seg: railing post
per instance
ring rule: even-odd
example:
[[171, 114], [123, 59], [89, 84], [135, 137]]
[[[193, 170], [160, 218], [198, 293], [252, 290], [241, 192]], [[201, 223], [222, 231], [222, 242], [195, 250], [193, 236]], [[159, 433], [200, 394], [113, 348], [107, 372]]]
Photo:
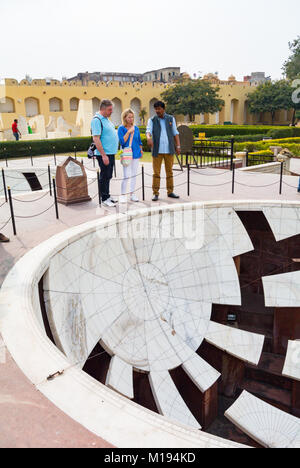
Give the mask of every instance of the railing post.
[[281, 162], [280, 177], [280, 186], [279, 193], [281, 196], [282, 192], [283, 176], [284, 164], [284, 162]]
[[75, 160], [77, 160], [77, 156], [76, 145], [74, 147], [74, 154]]
[[250, 166], [249, 165], [249, 152], [247, 149], [246, 154], [246, 167]]
[[51, 177], [51, 173], [50, 166], [48, 163], [48, 177], [49, 185], [50, 195], [52, 198], [52, 190]]
[[55, 146], [53, 146], [53, 152], [55, 167], [57, 164], [56, 159]]
[[56, 215], [56, 219], [59, 219], [58, 204], [57, 200], [56, 185], [55, 177], [53, 177], [53, 189], [55, 204]]
[[100, 178], [100, 172], [101, 171], [97, 170], [97, 174], [98, 188], [98, 194], [99, 202], [99, 206], [101, 206], [101, 193]]
[[6, 183], [4, 170], [2, 167], [2, 172], [3, 186], [5, 197], [6, 202], [8, 202], [7, 191], [6, 187]]
[[33, 160], [31, 152], [31, 148], [29, 145], [29, 150], [31, 161], [31, 166], [33, 166]]
[[231, 170], [233, 170], [233, 166], [234, 150], [234, 140], [235, 142], [234, 138], [231, 138]]
[[142, 193], [143, 201], [145, 201], [145, 186], [144, 171], [144, 165], [142, 165]]
[[233, 161], [232, 172], [232, 194], [234, 194], [235, 186], [235, 164]]
[[187, 195], [190, 196], [190, 165], [188, 162], [187, 167]]
[[[5, 154], [6, 167], [8, 167], [8, 164], [7, 155]], [[6, 154], [6, 146], [3, 150]]]
[[12, 200], [11, 191], [10, 187], [8, 185], [8, 190], [9, 202], [11, 215], [13, 230], [14, 235], [16, 236], [17, 234], [16, 229], [15, 218], [14, 213]]

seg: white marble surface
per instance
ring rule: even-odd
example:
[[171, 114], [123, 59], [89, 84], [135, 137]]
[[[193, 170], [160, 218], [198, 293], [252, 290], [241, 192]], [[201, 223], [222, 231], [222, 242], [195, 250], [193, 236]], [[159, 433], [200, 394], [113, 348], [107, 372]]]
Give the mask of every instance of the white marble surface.
[[300, 340], [293, 341], [289, 340], [288, 342], [288, 346], [284, 367], [282, 373], [283, 375], [299, 381], [300, 381]]
[[131, 365], [125, 362], [115, 355], [111, 359], [107, 376], [106, 381], [106, 385], [111, 388], [115, 390], [121, 394], [131, 399], [135, 398], [134, 397], [133, 382], [133, 369]]
[[231, 407], [226, 411], [225, 416], [240, 429], [263, 446], [269, 448], [300, 448], [300, 419], [278, 409], [249, 393], [244, 391]]
[[[126, 398], [95, 381], [80, 370], [85, 360], [99, 340], [117, 357], [131, 367], [164, 375], [172, 368], [182, 365], [189, 376], [203, 391], [218, 379], [218, 372], [207, 368], [208, 381], [203, 378], [205, 367], [196, 357], [195, 351], [204, 339], [247, 362], [258, 363], [264, 337], [226, 327], [219, 328], [210, 321], [211, 305], [214, 300], [230, 304], [239, 304], [241, 299], [233, 255], [251, 246], [248, 238], [244, 239], [243, 229], [239, 242], [228, 235], [229, 211], [208, 217], [201, 247], [190, 249], [179, 239], [162, 239], [146, 242], [143, 237], [118, 241], [109, 235], [109, 241], [104, 235], [105, 229], [114, 227], [118, 222], [118, 233], [122, 231], [126, 217], [122, 215], [112, 216], [77, 227], [56, 236], [32, 251], [17, 264], [4, 283], [0, 296], [0, 329], [6, 344], [15, 360], [38, 389], [68, 414], [94, 432], [117, 446], [161, 446], [163, 440], [164, 446], [227, 446], [236, 445], [186, 427], [182, 420], [176, 424], [165, 417], [158, 416], [131, 402]], [[60, 351], [46, 338], [38, 302], [37, 283], [46, 272], [47, 313]], [[204, 207], [212, 211], [217, 208], [256, 209], [264, 203], [273, 206], [275, 202], [209, 203]], [[166, 234], [167, 228], [161, 218], [162, 214], [180, 210], [180, 205], [157, 209], [154, 227]], [[130, 213], [131, 219], [145, 219], [145, 210]], [[58, 371], [65, 371], [62, 376], [48, 382], [45, 377]], [[173, 416], [179, 413], [175, 404]], [[99, 413], [99, 400], [104, 401]], [[174, 401], [181, 401], [177, 394]], [[218, 223], [225, 216], [226, 221]], [[136, 286], [138, 294], [133, 294]]]
[[[295, 206], [291, 207], [285, 206], [271, 206], [267, 207], [263, 207], [263, 212], [266, 217], [274, 235], [276, 240], [278, 241], [300, 234], [300, 208]], [[297, 181], [298, 184], [298, 178]]]
[[188, 408], [178, 391], [169, 373], [167, 372], [150, 372], [149, 377], [150, 383], [157, 407], [160, 413], [161, 414], [173, 420], [181, 422], [181, 423], [196, 429], [201, 429], [201, 427]]
[[265, 338], [264, 335], [257, 334], [227, 326], [211, 321], [205, 339], [211, 344], [246, 362], [257, 365], [260, 359]]
[[[295, 271], [297, 272], [293, 272], [276, 275], [268, 276], [262, 278], [264, 290], [265, 302], [266, 307], [291, 307], [291, 308], [300, 306], [300, 271]], [[293, 312], [291, 309], [291, 315]]]

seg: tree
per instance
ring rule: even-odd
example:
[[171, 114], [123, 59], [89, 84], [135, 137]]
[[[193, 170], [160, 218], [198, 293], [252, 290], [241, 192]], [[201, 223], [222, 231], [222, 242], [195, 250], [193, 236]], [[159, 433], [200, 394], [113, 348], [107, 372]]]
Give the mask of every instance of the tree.
[[291, 43], [289, 43], [289, 48], [292, 53], [288, 60], [284, 63], [283, 68], [284, 72], [286, 76], [289, 80], [293, 80], [297, 78], [300, 78], [300, 36], [299, 36]]
[[145, 108], [142, 108], [139, 114], [139, 116], [141, 120], [143, 125], [145, 125], [145, 118], [147, 114], [147, 112]]
[[248, 94], [249, 104], [249, 109], [251, 113], [271, 112], [272, 121], [272, 125], [275, 117], [275, 112], [279, 110], [288, 110], [296, 107], [292, 100], [292, 97], [294, 90], [288, 81], [284, 80], [278, 80], [280, 81], [268, 82], [264, 83], [258, 86], [253, 92]]
[[218, 96], [219, 87], [213, 86], [208, 82], [200, 79], [195, 80], [189, 79], [177, 83], [176, 85], [172, 86], [162, 93], [162, 99], [167, 103], [167, 113], [176, 114], [189, 115], [190, 121], [194, 121], [196, 115], [207, 113], [215, 113], [221, 110], [225, 103]]

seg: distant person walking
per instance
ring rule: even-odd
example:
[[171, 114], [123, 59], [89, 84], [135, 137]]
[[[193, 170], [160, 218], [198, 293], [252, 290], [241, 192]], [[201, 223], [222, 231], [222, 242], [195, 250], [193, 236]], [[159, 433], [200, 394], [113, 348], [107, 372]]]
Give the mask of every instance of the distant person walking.
[[100, 180], [101, 198], [104, 206], [115, 207], [117, 202], [110, 195], [110, 181], [112, 177], [115, 160], [115, 155], [118, 150], [118, 144], [119, 144], [117, 132], [113, 123], [109, 119], [113, 111], [113, 103], [107, 99], [103, 99], [100, 104], [100, 111], [96, 113], [91, 123], [91, 126], [93, 138], [96, 148], [95, 154], [99, 163], [100, 171]]
[[146, 132], [148, 144], [152, 149], [153, 163], [153, 196], [152, 201], [157, 201], [159, 198], [161, 165], [162, 165], [163, 160], [165, 165], [168, 197], [175, 199], [180, 198], [174, 192], [173, 168], [175, 151], [179, 155], [181, 150], [180, 145], [179, 133], [177, 129], [175, 118], [165, 113], [165, 104], [161, 101], [157, 101], [154, 105], [156, 115], [148, 121]]
[[130, 200], [137, 203], [139, 200], [135, 193], [137, 170], [138, 172], [139, 162], [143, 155], [143, 148], [139, 128], [134, 125], [134, 112], [130, 109], [126, 109], [122, 114], [122, 119], [123, 125], [120, 126], [118, 130], [118, 135], [121, 146], [123, 149], [131, 146], [132, 150], [132, 156], [133, 158], [129, 166], [123, 166], [123, 180], [121, 186], [121, 190], [120, 203], [126, 203], [127, 199], [126, 192], [128, 179], [130, 182]]
[[21, 133], [18, 128], [18, 121], [19, 120], [15, 119], [12, 125], [12, 131], [14, 136], [16, 140], [17, 141], [18, 141], [21, 135]]

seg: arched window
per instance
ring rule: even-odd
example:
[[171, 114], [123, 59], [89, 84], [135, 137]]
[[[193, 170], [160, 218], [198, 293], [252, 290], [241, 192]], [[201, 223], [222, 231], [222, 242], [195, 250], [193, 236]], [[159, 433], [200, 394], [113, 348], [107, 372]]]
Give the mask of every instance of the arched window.
[[120, 100], [121, 99], [115, 98], [112, 101], [114, 106], [113, 108], [113, 112], [111, 116], [111, 121], [115, 124], [113, 125], [118, 126], [122, 124], [121, 116], [122, 112], [122, 104]]
[[14, 113], [15, 111], [15, 107], [14, 100], [8, 97], [3, 97], [5, 98], [0, 98], [0, 113]]
[[62, 100], [56, 97], [49, 99], [49, 108], [50, 112], [62, 112], [63, 108], [62, 104]]
[[239, 103], [239, 100], [235, 99], [232, 99], [231, 104], [231, 122], [237, 124], [238, 122]]
[[31, 117], [35, 116], [39, 114], [39, 103], [38, 99], [31, 97], [25, 99], [25, 105], [26, 115], [27, 117]]
[[75, 97], [74, 97], [70, 99], [70, 111], [78, 111], [79, 103], [79, 99]]
[[157, 98], [153, 98], [153, 100], [152, 98], [149, 104], [149, 115], [151, 119], [156, 114], [155, 112], [154, 105], [158, 100]]
[[94, 97], [92, 100], [93, 110], [93, 115], [95, 115], [98, 111], [99, 113], [100, 107], [100, 100], [98, 98]]
[[135, 115], [135, 124], [137, 125], [141, 125], [140, 113], [141, 109], [141, 101], [137, 98], [135, 98], [131, 101], [130, 106], [133, 111]]

